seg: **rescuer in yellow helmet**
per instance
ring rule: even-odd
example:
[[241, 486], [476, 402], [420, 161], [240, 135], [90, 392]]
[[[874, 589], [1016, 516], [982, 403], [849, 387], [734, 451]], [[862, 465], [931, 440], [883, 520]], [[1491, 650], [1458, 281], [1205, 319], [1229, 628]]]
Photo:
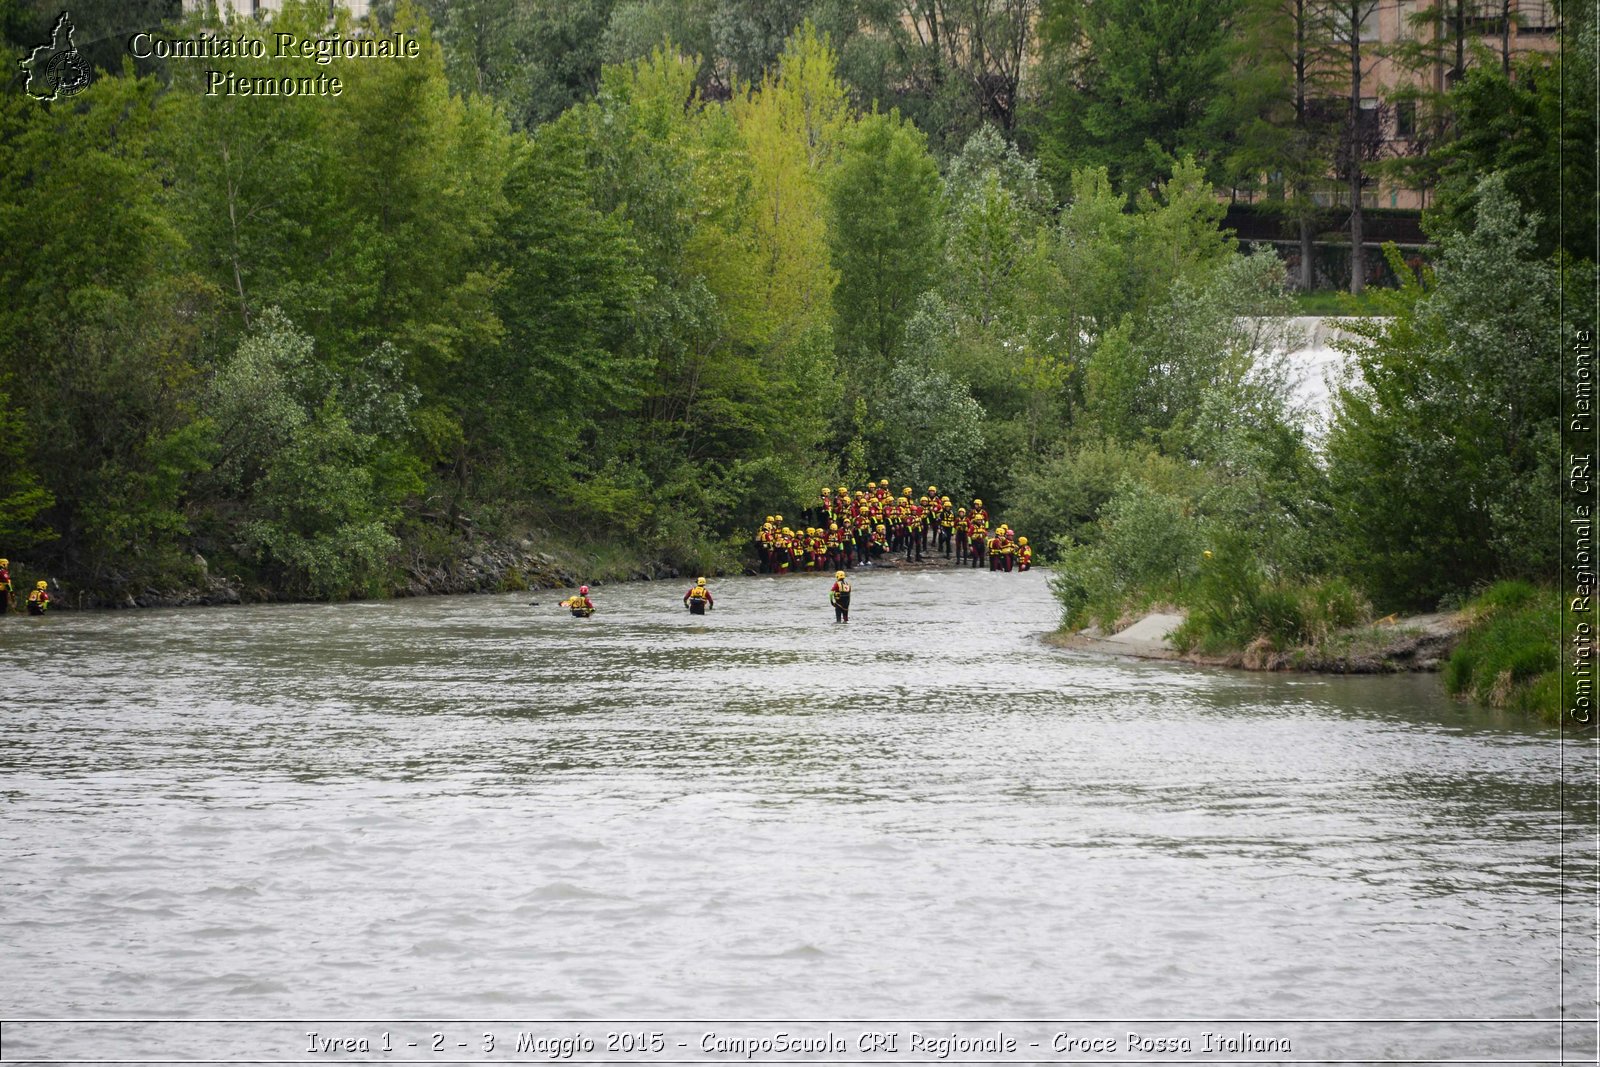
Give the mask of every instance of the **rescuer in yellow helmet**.
[[851, 586], [843, 570], [838, 570], [835, 575], [835, 581], [831, 587], [829, 595], [830, 602], [835, 611], [836, 623], [848, 623], [851, 594]]
[[27, 601], [27, 611], [29, 615], [40, 616], [45, 614], [51, 602], [51, 598], [47, 590], [49, 584], [43, 580], [36, 582], [36, 587], [29, 595]]
[[683, 595], [683, 603], [693, 615], [703, 615], [715, 605], [713, 599], [704, 577], [698, 577], [693, 586]]

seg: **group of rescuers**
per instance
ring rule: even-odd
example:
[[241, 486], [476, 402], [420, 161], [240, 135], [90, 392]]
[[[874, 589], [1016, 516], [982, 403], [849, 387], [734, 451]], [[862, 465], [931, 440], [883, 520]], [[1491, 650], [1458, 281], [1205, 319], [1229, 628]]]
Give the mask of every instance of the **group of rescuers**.
[[940, 495], [936, 486], [929, 486], [927, 494], [912, 498], [912, 488], [904, 487], [898, 497], [891, 493], [888, 478], [851, 493], [847, 486], [822, 488], [819, 501], [805, 515], [818, 525], [790, 529], [780, 515], [769, 515], [755, 535], [761, 573], [785, 573], [869, 566], [883, 557], [904, 551], [907, 563], [937, 553], [959, 565], [1008, 572], [1030, 570], [1034, 552], [1025, 536], [1018, 536], [1004, 523], [990, 530], [989, 515], [981, 499], [974, 499], [970, 508], [954, 506], [949, 495]]
[[[971, 508], [957, 507], [933, 485], [913, 503], [909, 486], [897, 498], [891, 492], [886, 478], [852, 494], [847, 487], [823, 487], [819, 502], [807, 512], [809, 520], [827, 524], [796, 529], [784, 526], [782, 515], [769, 515], [755, 535], [761, 573], [819, 572], [835, 567], [835, 580], [828, 593], [837, 622], [848, 622], [852, 588], [845, 569], [870, 565], [885, 555], [904, 551], [907, 563], [938, 552], [959, 564], [980, 568], [987, 562], [991, 571], [1029, 571], [1034, 553], [1027, 540], [1002, 523], [990, 531], [988, 514], [981, 499], [974, 499]], [[715, 603], [703, 576], [683, 594], [683, 603], [692, 614], [704, 615]], [[589, 617], [596, 611], [586, 584], [559, 605], [578, 617]]]
[[[48, 582], [40, 579], [28, 594], [25, 603], [27, 614], [38, 616], [45, 614], [51, 602], [51, 598], [48, 589]], [[9, 559], [0, 558], [0, 614], [8, 614], [17, 600], [9, 570]]]

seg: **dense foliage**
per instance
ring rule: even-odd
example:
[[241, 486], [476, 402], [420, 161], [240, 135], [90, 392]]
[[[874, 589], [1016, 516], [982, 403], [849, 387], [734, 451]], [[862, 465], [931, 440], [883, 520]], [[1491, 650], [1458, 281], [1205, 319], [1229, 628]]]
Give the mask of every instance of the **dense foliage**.
[[[106, 70], [84, 94], [50, 104], [0, 95], [0, 538], [6, 553], [94, 593], [183, 579], [196, 553], [287, 594], [327, 598], [384, 593], [407, 553], [448, 552], [451, 539], [541, 529], [685, 568], [736, 567], [760, 514], [808, 502], [817, 486], [884, 476], [981, 496], [1054, 554], [1068, 619], [1108, 622], [1152, 602], [1190, 608], [1194, 643], [1292, 642], [1366, 611], [1432, 606], [1502, 577], [1537, 577], [1551, 570], [1559, 355], [1549, 329], [1560, 287], [1554, 254], [1581, 263], [1592, 202], [1551, 222], [1552, 152], [1593, 132], [1552, 106], [1551, 67], [1474, 67], [1443, 103], [1459, 120], [1435, 215], [1438, 266], [1385, 298], [1387, 318], [1362, 331], [1322, 443], [1293, 404], [1285, 367], [1287, 282], [1279, 259], [1236, 247], [1213, 182], [1275, 172], [1282, 211], [1301, 213], [1329, 176], [1339, 132], [1303, 105], [1317, 89], [1273, 18], [1304, 6], [1239, 0], [1217, 7], [984, 0], [874, 4], [399, 0], [377, 4], [367, 32], [407, 31], [422, 44], [415, 61], [230, 60], [240, 74], [337, 74], [341, 98], [207, 97], [193, 61]], [[231, 22], [231, 35], [328, 34], [326, 3], [303, 0], [268, 22]], [[19, 49], [37, 30], [31, 7], [3, 0], [0, 29]], [[166, 13], [153, 3], [128, 11], [139, 26]]]

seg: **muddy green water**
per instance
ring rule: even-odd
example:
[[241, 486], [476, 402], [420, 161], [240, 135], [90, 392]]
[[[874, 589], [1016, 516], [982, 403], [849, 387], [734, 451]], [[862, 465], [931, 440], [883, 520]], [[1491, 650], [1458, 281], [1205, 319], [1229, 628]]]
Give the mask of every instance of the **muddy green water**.
[[[1594, 1014], [1593, 943], [1564, 911], [1592, 912], [1592, 796], [1570, 772], [1586, 743], [1449, 702], [1434, 679], [1265, 676], [1072, 654], [1040, 643], [1056, 616], [1043, 573], [858, 573], [852, 622], [835, 626], [821, 577], [714, 580], [718, 608], [702, 621], [682, 611], [678, 582], [596, 588], [597, 616], [573, 620], [545, 593], [340, 605], [78, 614], [0, 620], [7, 702], [0, 723], [0, 1012], [12, 1019], [1079, 1020], [1040, 1033], [1163, 1029], [1093, 1020], [1291, 1020], [1220, 1028], [1299, 1037], [1295, 1057], [1555, 1057], [1562, 1045], [1592, 1058], [1593, 1025], [1563, 1029], [1549, 1020]], [[171, 1034], [130, 1047], [126, 1031], [9, 1025], [3, 1058], [173, 1056]], [[291, 1028], [273, 1054], [296, 1056], [306, 1027]], [[202, 1054], [216, 1033], [197, 1025], [184, 1036]], [[1370, 1020], [1517, 1020], [1491, 1026]], [[1568, 766], [1567, 837], [1563, 844], [1562, 766]]]

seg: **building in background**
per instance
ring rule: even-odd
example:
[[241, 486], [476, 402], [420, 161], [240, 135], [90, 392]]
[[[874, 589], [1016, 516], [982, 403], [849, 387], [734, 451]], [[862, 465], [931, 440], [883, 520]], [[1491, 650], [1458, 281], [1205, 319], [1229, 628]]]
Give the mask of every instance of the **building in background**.
[[[222, 14], [231, 10], [234, 14], [248, 16], [273, 14], [282, 8], [284, 0], [183, 0], [184, 13], [196, 13], [213, 8]], [[370, 11], [370, 0], [331, 0], [327, 5], [331, 16], [336, 7], [346, 7], [356, 18], [364, 18]]]

